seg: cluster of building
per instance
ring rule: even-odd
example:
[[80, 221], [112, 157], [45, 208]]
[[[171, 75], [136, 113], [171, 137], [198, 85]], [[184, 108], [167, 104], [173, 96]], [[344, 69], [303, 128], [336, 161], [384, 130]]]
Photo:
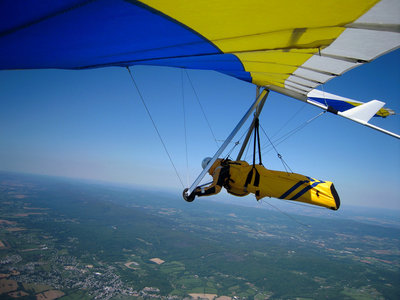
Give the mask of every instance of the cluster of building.
[[[160, 290], [155, 287], [146, 287], [138, 291], [126, 285], [115, 271], [114, 266], [102, 266], [84, 265], [80, 264], [76, 258], [71, 256], [54, 255], [49, 262], [37, 262], [21, 263], [22, 257], [18, 255], [11, 255], [5, 257], [0, 260], [0, 273], [4, 273], [5, 277], [9, 281], [33, 285], [44, 285], [52, 288], [53, 295], [57, 294], [53, 291], [60, 291], [57, 295], [64, 295], [61, 291], [66, 289], [79, 290], [84, 290], [95, 299], [102, 299], [107, 300], [119, 295], [126, 295], [136, 297], [144, 297], [156, 299], [167, 299], [169, 300], [181, 298], [174, 296], [166, 296], [160, 295]], [[43, 273], [43, 265], [50, 269]]]

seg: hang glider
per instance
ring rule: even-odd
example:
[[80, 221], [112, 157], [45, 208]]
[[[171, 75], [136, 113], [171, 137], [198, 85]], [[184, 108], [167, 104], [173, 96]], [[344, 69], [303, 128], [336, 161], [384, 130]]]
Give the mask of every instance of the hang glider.
[[[217, 71], [274, 91], [293, 97], [368, 126], [368, 116], [389, 116], [395, 112], [383, 107], [384, 102], [364, 104], [348, 99], [330, 95], [319, 95], [315, 88], [353, 68], [368, 62], [400, 46], [400, 0], [336, 0], [332, 1], [308, 0], [286, 0], [284, 6], [280, 0], [234, 0], [200, 1], [172, 0], [167, 1], [149, 0], [107, 0], [19, 1], [8, 0], [0, 2], [0, 70], [53, 68], [68, 69], [82, 69], [115, 66], [152, 65]], [[374, 126], [369, 126], [389, 134], [399, 137]]]

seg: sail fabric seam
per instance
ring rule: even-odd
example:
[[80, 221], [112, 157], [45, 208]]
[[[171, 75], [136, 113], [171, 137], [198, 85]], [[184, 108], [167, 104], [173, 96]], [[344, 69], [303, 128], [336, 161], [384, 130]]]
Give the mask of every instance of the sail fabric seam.
[[30, 21], [29, 23], [23, 24], [13, 28], [0, 32], [0, 37], [2, 37], [13, 33], [23, 29], [34, 25], [60, 15], [79, 8], [94, 2], [99, 1], [97, 0], [88, 0], [83, 2], [61, 10], [42, 17], [36, 20]]
[[174, 18], [144, 3], [137, 0], [124, 0], [132, 4], [145, 9], [152, 13], [153, 13], [180, 26], [187, 30], [196, 35], [202, 39], [206, 42], [210, 44], [216, 49], [217, 49], [219, 53], [223, 54], [224, 52], [219, 49], [216, 45], [204, 36], [190, 27]]
[[[334, 75], [340, 75], [363, 63], [368, 62], [390, 51], [400, 47], [400, 36], [398, 35], [400, 28], [400, 24], [389, 24], [382, 22], [383, 23], [372, 22], [371, 15], [374, 15], [374, 11], [376, 11], [376, 7], [385, 1], [381, 1], [377, 4], [376, 4], [351, 23], [345, 25], [346, 30], [336, 38], [334, 42], [320, 52], [320, 57], [328, 57], [332, 59], [347, 61], [353, 65], [343, 66], [339, 73]], [[356, 40], [356, 35], [360, 39], [366, 39], [370, 35], [370, 39], [375, 38], [376, 31], [381, 32], [381, 36], [385, 34], [392, 34], [391, 37], [395, 40], [384, 45], [378, 40], [374, 41], [376, 49], [365, 51], [365, 48], [369, 48], [368, 43], [364, 44], [352, 42], [348, 43], [350, 36], [352, 41]], [[313, 55], [302, 65], [307, 66], [314, 66], [312, 71], [317, 71], [316, 68], [318, 65], [322, 69], [326, 68], [327, 61], [316, 61], [315, 58], [318, 55]], [[393, 12], [400, 6], [393, 3], [391, 4]], [[360, 48], [357, 56], [354, 56], [356, 47]], [[348, 47], [347, 53], [342, 51], [344, 45]], [[325, 78], [322, 83], [328, 82], [331, 78]], [[290, 87], [286, 83], [289, 83], [289, 77], [285, 83], [285, 87]], [[294, 87], [297, 92], [303, 93], [303, 91]], [[397, 47], [396, 45], [395, 36], [397, 36]], [[389, 41], [389, 36], [385, 39]], [[334, 61], [329, 63], [334, 64]], [[297, 70], [293, 75], [296, 75]]]
[[[264, 1], [250, 0], [245, 2], [241, 1], [222, 0], [209, 2], [176, 0], [172, 1], [144, 0], [109, 1], [105, 0], [65, 0], [59, 4], [49, 4], [47, 8], [37, 6], [25, 14], [14, 1], [0, 3], [3, 19], [0, 23], [2, 49], [0, 49], [0, 69], [28, 69], [45, 68], [82, 69], [109, 66], [124, 66], [142, 64], [149, 64], [188, 68], [214, 70], [262, 86], [267, 86], [273, 90], [283, 89], [281, 93], [305, 95], [313, 88], [349, 70], [386, 52], [394, 49], [400, 26], [394, 15], [393, 7], [398, 8], [398, 2], [382, 0], [336, 0], [332, 5], [324, 1], [308, 0], [308, 7], [300, 1], [290, 0], [285, 7], [277, 0]], [[364, 39], [372, 33], [371, 44], [376, 41], [376, 49], [370, 50], [356, 48], [362, 41], [349, 46], [344, 42], [360, 33]], [[335, 58], [349, 64], [341, 63], [335, 68]], [[320, 48], [321, 60], [314, 60]], [[323, 59], [330, 58], [326, 68]], [[382, 3], [384, 8], [374, 9]], [[379, 43], [381, 39], [390, 41]], [[27, 6], [35, 1], [29, 0]]]
[[[112, 63], [113, 64], [107, 63], [87, 66], [74, 68], [72, 69], [81, 69], [94, 68], [113, 65], [114, 66], [125, 66], [129, 65], [129, 66], [145, 64], [148, 62], [160, 61], [174, 59], [182, 59], [196, 57], [220, 56], [229, 55], [229, 54], [220, 53], [222, 54], [214, 53], [210, 53], [208, 54], [194, 54], [178, 56], [164, 57], [160, 57], [148, 59], [141, 59], [125, 61], [120, 61]], [[177, 47], [189, 45], [194, 45], [197, 43], [185, 43], [183, 44], [177, 44], [173, 46], [156, 48], [150, 49], [142, 52], [148, 52], [156, 50], [160, 50], [164, 49]], [[221, 60], [210, 60], [210, 62], [216, 62]], [[213, 70], [219, 71], [219, 69], [215, 69]], [[242, 71], [248, 73], [244, 69]], [[239, 58], [237, 62], [240, 62]], [[222, 69], [221, 72], [225, 72]], [[236, 72], [238, 70], [232, 70]]]

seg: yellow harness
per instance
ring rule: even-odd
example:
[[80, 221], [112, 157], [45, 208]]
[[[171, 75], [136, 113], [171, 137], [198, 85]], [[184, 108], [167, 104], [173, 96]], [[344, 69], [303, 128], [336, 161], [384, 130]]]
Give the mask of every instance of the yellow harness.
[[245, 196], [251, 193], [255, 194], [257, 200], [267, 197], [297, 201], [329, 208], [335, 210], [339, 208], [340, 204], [340, 200], [332, 182], [317, 180], [300, 174], [269, 170], [261, 165], [250, 165], [244, 161], [229, 161], [229, 182], [225, 187], [228, 192], [236, 196]]

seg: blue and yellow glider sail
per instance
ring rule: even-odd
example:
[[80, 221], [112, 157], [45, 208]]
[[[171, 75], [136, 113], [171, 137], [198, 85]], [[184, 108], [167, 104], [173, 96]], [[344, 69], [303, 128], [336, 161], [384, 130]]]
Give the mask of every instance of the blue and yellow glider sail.
[[[20, 1], [6, 0], [0, 2], [0, 69], [31, 69], [46, 68], [79, 69], [115, 66], [152, 65], [196, 69], [214, 70], [296, 98], [314, 104], [326, 105], [327, 100], [322, 101], [307, 95], [318, 86], [355, 67], [372, 60], [400, 46], [400, 26], [399, 22], [400, 0], [286, 0], [283, 5], [282, 0], [227, 0], [205, 1], [170, 0], [166, 1], [152, 0], [106, 0]], [[334, 99], [335, 110], [342, 112], [358, 105], [356, 101]], [[376, 116], [387, 116], [394, 112], [380, 107]]]

